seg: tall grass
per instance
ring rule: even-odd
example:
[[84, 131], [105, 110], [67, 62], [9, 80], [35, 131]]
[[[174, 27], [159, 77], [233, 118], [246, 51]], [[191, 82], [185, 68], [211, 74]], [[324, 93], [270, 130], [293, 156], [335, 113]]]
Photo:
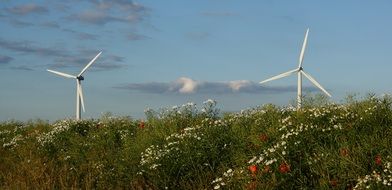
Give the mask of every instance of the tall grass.
[[377, 98], [371, 95], [360, 100], [349, 97], [346, 103], [338, 104], [329, 103], [322, 97], [313, 96], [305, 99], [303, 109], [299, 110], [271, 105], [266, 105], [249, 109], [236, 113], [221, 113], [213, 100], [205, 101], [200, 109], [192, 103], [165, 109], [146, 111], [147, 121], [136, 120], [129, 117], [115, 117], [108, 115], [96, 120], [61, 120], [51, 123], [42, 120], [26, 122], [8, 121], [0, 124], [0, 189], [67, 189], [71, 188], [86, 189], [285, 189], [390, 189], [392, 181], [392, 137], [392, 98], [388, 96]]

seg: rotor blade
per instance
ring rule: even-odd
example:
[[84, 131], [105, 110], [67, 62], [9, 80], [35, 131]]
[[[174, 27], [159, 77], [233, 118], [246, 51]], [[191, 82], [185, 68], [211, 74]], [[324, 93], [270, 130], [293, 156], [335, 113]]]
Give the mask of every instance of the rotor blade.
[[80, 98], [83, 111], [84, 113], [85, 111], [84, 100], [82, 88], [81, 83], [79, 80], [77, 86], [78, 89], [77, 89], [79, 97]]
[[330, 97], [332, 96], [317, 82], [313, 77], [312, 77], [308, 74], [303, 71], [300, 72], [307, 78], [316, 86], [321, 90], [327, 95]]
[[298, 69], [294, 69], [294, 70], [289, 71], [278, 75], [265, 80], [260, 82], [260, 84], [265, 83], [269, 81], [270, 81], [282, 78], [290, 75], [296, 72], [298, 72]]
[[47, 71], [61, 76], [69, 78], [75, 78], [77, 77], [69, 74], [68, 74], [56, 71], [47, 69]]
[[299, 68], [302, 67], [303, 60], [306, 47], [307, 43], [308, 34], [309, 32], [309, 27], [306, 31], [305, 37], [304, 40], [301, 51], [299, 59], [299, 66], [298, 66]]
[[87, 69], [88, 68], [89, 68], [100, 55], [102, 52], [103, 51], [100, 52], [86, 65], [83, 69], [78, 76], [81, 76]]

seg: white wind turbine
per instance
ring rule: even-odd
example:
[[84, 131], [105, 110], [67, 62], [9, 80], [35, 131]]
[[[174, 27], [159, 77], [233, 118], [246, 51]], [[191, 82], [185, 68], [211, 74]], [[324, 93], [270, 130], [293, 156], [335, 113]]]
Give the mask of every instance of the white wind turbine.
[[297, 73], [298, 77], [298, 81], [297, 98], [297, 109], [301, 109], [302, 95], [302, 75], [303, 75], [307, 78], [316, 86], [327, 95], [330, 97], [332, 96], [315, 80], [315, 79], [303, 70], [302, 63], [303, 65], [303, 60], [306, 47], [308, 34], [309, 32], [309, 27], [306, 31], [304, 40], [300, 54], [299, 59], [299, 63], [298, 68], [278, 75], [270, 78], [266, 80], [260, 82], [260, 84], [270, 81], [286, 77], [294, 73]]
[[76, 94], [77, 92], [76, 111], [76, 120], [80, 120], [81, 118], [81, 109], [80, 105], [82, 105], [83, 112], [85, 112], [84, 100], [83, 95], [81, 83], [81, 81], [85, 79], [84, 78], [82, 75], [94, 62], [100, 55], [103, 52], [99, 52], [82, 70], [77, 76], [72, 75], [56, 71], [47, 69], [47, 71], [51, 72], [58, 75], [68, 78], [76, 79], [77, 85]]

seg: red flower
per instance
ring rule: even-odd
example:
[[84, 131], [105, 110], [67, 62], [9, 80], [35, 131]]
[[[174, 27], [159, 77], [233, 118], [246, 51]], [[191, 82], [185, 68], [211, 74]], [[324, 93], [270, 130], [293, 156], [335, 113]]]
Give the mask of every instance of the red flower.
[[143, 129], [145, 126], [145, 125], [144, 121], [140, 121], [139, 126], [139, 128]]
[[270, 165], [269, 167], [268, 165], [264, 167], [263, 172], [263, 173], [267, 173], [270, 172]]
[[346, 148], [341, 148], [340, 151], [340, 155], [345, 157], [349, 156], [349, 150]]
[[256, 181], [253, 181], [249, 183], [246, 187], [247, 190], [253, 190], [257, 189], [257, 185]]
[[255, 174], [256, 173], [258, 168], [257, 167], [256, 165], [252, 165], [250, 166], [249, 167], [249, 171], [253, 174]]
[[283, 174], [287, 173], [291, 171], [290, 169], [290, 165], [286, 164], [288, 163], [282, 162], [279, 167], [279, 172]]
[[381, 155], [376, 155], [375, 160], [376, 165], [380, 165], [378, 166], [382, 165], [382, 160]]
[[336, 179], [332, 179], [331, 181], [330, 179], [330, 184], [332, 187], [336, 187], [338, 185], [338, 181]]
[[259, 137], [259, 139], [263, 142], [267, 142], [269, 138], [266, 134], [261, 134]]
[[99, 122], [96, 126], [98, 129], [103, 127], [103, 124], [102, 126]]

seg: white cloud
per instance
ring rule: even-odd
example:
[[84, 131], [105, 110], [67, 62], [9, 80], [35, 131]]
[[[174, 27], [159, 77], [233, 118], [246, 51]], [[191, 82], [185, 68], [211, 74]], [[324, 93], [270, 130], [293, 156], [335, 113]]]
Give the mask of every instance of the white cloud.
[[252, 85], [251, 81], [245, 80], [238, 80], [236, 81], [230, 81], [228, 82], [228, 86], [234, 91], [239, 91], [242, 87], [246, 87]]
[[188, 94], [193, 93], [195, 92], [198, 85], [198, 82], [195, 81], [189, 78], [185, 77], [181, 77], [174, 82], [179, 85], [180, 85], [180, 88], [177, 90], [181, 93]]
[[[113, 88], [129, 90], [134, 91], [138, 91], [146, 93], [160, 94], [164, 93], [168, 94], [172, 93], [177, 94], [194, 94], [198, 93], [205, 94], [213, 94], [236, 93], [275, 93], [296, 92], [297, 89], [296, 86], [272, 87], [273, 86], [263, 86], [258, 83], [247, 80], [226, 81], [222, 82], [199, 81], [186, 77], [181, 77], [171, 82], [159, 82], [137, 83], [131, 83], [120, 85]], [[306, 87], [303, 89], [310, 91], [317, 90], [313, 87]]]

